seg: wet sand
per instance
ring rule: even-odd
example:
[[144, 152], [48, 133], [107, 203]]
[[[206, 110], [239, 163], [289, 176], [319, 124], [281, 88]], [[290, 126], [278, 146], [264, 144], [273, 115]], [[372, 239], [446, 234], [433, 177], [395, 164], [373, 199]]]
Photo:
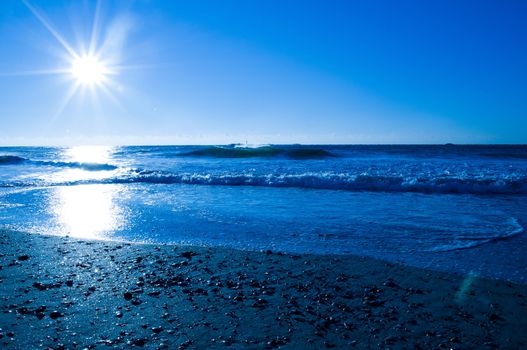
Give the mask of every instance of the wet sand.
[[515, 349], [527, 347], [527, 286], [509, 282], [424, 270], [357, 256], [296, 255], [189, 246], [159, 246], [83, 240], [0, 231], [0, 347], [8, 349], [26, 348], [83, 349], [129, 348], [174, 349], [246, 348], [255, 349], [386, 348], [459, 349], [506, 348]]

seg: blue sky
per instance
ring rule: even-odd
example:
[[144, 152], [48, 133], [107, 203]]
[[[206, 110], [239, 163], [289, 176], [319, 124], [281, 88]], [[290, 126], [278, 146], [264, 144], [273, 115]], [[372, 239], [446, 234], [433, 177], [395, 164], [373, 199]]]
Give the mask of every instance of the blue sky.
[[[97, 12], [97, 1], [3, 0], [0, 6], [0, 144], [192, 144], [244, 142], [263, 143], [527, 143], [527, 25], [527, 1], [369, 1], [365, 2], [331, 1], [101, 1]], [[96, 48], [101, 57], [114, 67], [103, 86], [82, 86], [70, 95], [77, 78], [68, 71], [72, 65], [72, 58], [39, 17], [76, 52], [80, 54], [89, 46], [95, 17], [97, 23]], [[61, 74], [33, 74], [59, 69]]]

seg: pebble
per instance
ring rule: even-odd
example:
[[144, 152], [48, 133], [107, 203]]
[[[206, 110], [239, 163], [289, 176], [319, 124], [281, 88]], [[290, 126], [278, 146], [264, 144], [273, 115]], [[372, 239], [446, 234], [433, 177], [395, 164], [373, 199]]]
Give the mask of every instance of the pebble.
[[179, 255], [188, 259], [190, 259], [194, 256], [199, 255], [196, 253], [191, 251], [187, 251], [182, 253]]
[[56, 311], [52, 311], [49, 315], [50, 318], [55, 319], [60, 318], [58, 317], [63, 317], [64, 315], [64, 314], [60, 312], [55, 310]]
[[268, 303], [267, 300], [263, 299], [257, 299], [252, 305], [252, 307], [259, 308], [264, 308], [266, 307]]
[[383, 285], [390, 288], [399, 288], [399, 285], [392, 280], [389, 280], [385, 282], [384, 281]]
[[134, 345], [136, 346], [143, 347], [148, 341], [148, 339], [144, 338], [138, 338], [140, 339], [135, 339], [133, 342]]
[[159, 326], [160, 327], [152, 327], [151, 329], [153, 333], [158, 334], [162, 332], [163, 331], [163, 327]]

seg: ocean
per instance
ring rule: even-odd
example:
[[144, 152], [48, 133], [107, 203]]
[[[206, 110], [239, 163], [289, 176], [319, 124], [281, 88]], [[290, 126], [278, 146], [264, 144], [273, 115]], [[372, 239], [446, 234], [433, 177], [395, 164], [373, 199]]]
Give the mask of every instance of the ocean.
[[216, 246], [295, 253], [332, 254], [355, 254], [422, 267], [501, 278], [524, 283], [527, 279], [524, 228], [527, 224], [527, 145], [229, 145], [225, 146], [29, 147], [0, 147], [0, 228], [40, 234], [65, 235], [82, 238], [152, 243]]

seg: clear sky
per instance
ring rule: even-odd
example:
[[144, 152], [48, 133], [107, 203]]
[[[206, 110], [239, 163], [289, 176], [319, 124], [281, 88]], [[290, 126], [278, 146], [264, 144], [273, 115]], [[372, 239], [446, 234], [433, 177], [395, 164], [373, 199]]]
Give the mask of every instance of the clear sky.
[[238, 142], [271, 143], [527, 143], [527, 2], [523, 1], [223, 1], [172, 1], [150, 0], [123, 1], [1, 0], [0, 8], [0, 144], [201, 144]]

